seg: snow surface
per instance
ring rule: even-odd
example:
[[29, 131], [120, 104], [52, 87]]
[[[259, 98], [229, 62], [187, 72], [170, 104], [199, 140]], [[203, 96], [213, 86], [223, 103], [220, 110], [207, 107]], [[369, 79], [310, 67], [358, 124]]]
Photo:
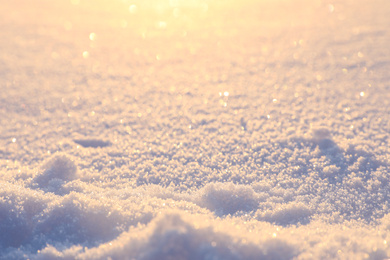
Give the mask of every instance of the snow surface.
[[0, 259], [383, 259], [390, 256], [390, 157], [389, 137], [390, 129], [390, 2], [386, 0], [225, 0], [133, 0], [14, 0], [0, 1]]

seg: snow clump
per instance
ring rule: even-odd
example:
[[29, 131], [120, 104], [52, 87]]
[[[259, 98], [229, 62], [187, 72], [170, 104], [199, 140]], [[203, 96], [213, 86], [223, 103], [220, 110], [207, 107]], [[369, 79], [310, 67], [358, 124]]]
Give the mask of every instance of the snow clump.
[[336, 145], [333, 140], [332, 140], [330, 131], [328, 129], [324, 128], [317, 128], [312, 130], [312, 141], [319, 146], [320, 149], [327, 149], [335, 147]]
[[200, 191], [200, 195], [196, 201], [196, 204], [205, 207], [214, 212], [218, 215], [222, 215], [233, 214], [239, 211], [252, 211], [256, 209], [258, 205], [258, 199], [257, 195], [254, 191], [251, 186], [245, 185], [236, 185], [232, 183], [209, 183]]
[[73, 180], [77, 178], [77, 168], [74, 162], [68, 157], [64, 155], [57, 155], [51, 159], [42, 167], [43, 173], [35, 177], [35, 182], [42, 188], [49, 186], [56, 186], [61, 185], [61, 183]]

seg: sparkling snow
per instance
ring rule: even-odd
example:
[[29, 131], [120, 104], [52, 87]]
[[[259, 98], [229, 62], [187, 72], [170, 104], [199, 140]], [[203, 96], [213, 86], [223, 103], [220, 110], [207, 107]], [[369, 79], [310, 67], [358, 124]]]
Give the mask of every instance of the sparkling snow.
[[243, 0], [176, 0], [112, 0], [2, 0], [0, 7], [0, 259], [343, 259], [382, 259], [390, 257], [390, 134], [390, 2], [386, 0]]

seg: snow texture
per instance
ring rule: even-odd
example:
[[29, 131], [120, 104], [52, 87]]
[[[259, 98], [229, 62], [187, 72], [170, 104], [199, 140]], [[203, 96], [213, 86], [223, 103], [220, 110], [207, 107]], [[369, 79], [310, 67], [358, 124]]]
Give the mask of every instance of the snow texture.
[[246, 0], [242, 1], [224, 0], [147, 0], [143, 1], [71, 0], [0, 1], [0, 259], [375, 259], [390, 258], [390, 59], [390, 2], [386, 0]]

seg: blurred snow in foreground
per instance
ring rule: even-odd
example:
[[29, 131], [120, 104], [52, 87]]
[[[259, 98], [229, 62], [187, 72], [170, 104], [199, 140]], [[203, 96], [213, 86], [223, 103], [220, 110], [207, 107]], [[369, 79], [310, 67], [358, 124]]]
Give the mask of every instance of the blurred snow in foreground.
[[309, 259], [383, 259], [390, 256], [390, 204], [389, 136], [390, 92], [390, 1], [315, 0], [176, 1], [34, 0], [0, 1], [0, 259]]

